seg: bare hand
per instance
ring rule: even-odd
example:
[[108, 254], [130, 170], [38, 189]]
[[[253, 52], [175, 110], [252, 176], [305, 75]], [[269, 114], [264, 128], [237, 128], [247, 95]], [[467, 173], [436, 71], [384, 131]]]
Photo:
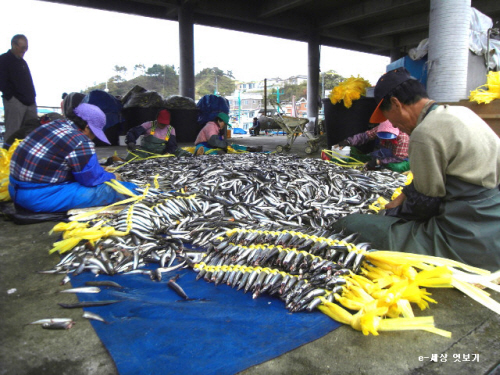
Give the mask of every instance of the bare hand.
[[406, 198], [405, 194], [401, 193], [400, 195], [386, 205], [385, 204], [385, 209], [390, 209], [398, 206], [402, 204]]
[[123, 181], [123, 179], [121, 175], [118, 173], [116, 172], [114, 173], [115, 177], [116, 180]]

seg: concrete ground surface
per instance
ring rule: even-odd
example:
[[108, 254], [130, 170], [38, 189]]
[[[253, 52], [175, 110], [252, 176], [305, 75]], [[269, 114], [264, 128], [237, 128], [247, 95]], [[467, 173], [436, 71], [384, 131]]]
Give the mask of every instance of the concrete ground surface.
[[[77, 302], [77, 296], [65, 294], [63, 302], [60, 292], [62, 275], [51, 275], [36, 273], [41, 270], [51, 269], [59, 260], [58, 254], [49, 255], [48, 251], [58, 238], [58, 233], [50, 236], [49, 232], [56, 223], [50, 222], [26, 225], [17, 225], [3, 217], [0, 221], [1, 228], [0, 269], [0, 374], [43, 374], [72, 375], [89, 374], [110, 375], [117, 374], [113, 361], [88, 321], [82, 318], [82, 311], [78, 309], [62, 309], [56, 304]], [[438, 304], [431, 304], [430, 309], [421, 312], [415, 307], [416, 316], [434, 316], [437, 327], [452, 332], [452, 339], [421, 331], [391, 332], [381, 332], [379, 336], [365, 336], [349, 327], [343, 326], [319, 339], [300, 347], [274, 359], [250, 368], [240, 373], [246, 375], [275, 374], [380, 374], [388, 375], [415, 374], [434, 374], [438, 375], [459, 374], [500, 374], [500, 316], [491, 311], [454, 289], [428, 289]], [[273, 151], [278, 144], [286, 144], [286, 136], [236, 137], [232, 141], [246, 145], [263, 145], [264, 150]], [[25, 325], [41, 318], [66, 317], [75, 319], [76, 325], [69, 330], [45, 330], [38, 326]], [[113, 146], [97, 148], [99, 159], [109, 157], [116, 151], [121, 157], [126, 155], [125, 147]], [[292, 147], [292, 152], [305, 157], [306, 137], [299, 137]], [[500, 301], [499, 293], [491, 292], [495, 300]], [[430, 361], [433, 355], [439, 356], [437, 362]], [[320, 157], [320, 150], [310, 156]]]

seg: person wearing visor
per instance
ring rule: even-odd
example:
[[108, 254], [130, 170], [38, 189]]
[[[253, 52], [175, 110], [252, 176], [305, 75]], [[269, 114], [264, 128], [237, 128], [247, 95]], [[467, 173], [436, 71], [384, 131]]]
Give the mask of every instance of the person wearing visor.
[[262, 146], [243, 146], [229, 143], [225, 137], [225, 129], [228, 124], [229, 126], [229, 117], [227, 113], [219, 112], [213, 121], [209, 121], [200, 131], [195, 141], [195, 155], [225, 154], [228, 150], [228, 146], [229, 146], [238, 151], [258, 152], [262, 151]]
[[409, 135], [392, 126], [391, 122], [387, 120], [369, 130], [352, 136], [340, 142], [337, 147], [341, 149], [346, 146], [359, 146], [374, 140], [379, 140], [379, 148], [368, 155], [350, 155], [361, 160], [361, 156], [365, 156], [367, 162], [364, 167], [369, 170], [373, 170], [383, 166], [391, 170], [398, 172], [404, 172], [410, 169], [408, 158]]
[[[64, 112], [68, 119], [58, 119], [38, 127], [29, 134], [17, 147], [11, 159], [10, 168], [9, 194], [16, 205], [32, 212], [64, 212], [74, 208], [82, 208], [108, 205], [127, 198], [105, 183], [114, 179], [121, 180], [120, 174], [105, 171], [98, 161], [92, 140], [96, 137], [104, 142], [110, 144], [103, 131], [106, 121], [105, 114], [96, 106], [82, 102], [75, 108]], [[120, 183], [133, 192], [137, 185], [126, 182]]]
[[[127, 161], [136, 157], [145, 158], [155, 155], [173, 154], [177, 156], [193, 156], [188, 152], [183, 150], [177, 146], [176, 135], [175, 129], [170, 123], [171, 115], [168, 110], [164, 109], [159, 111], [156, 120], [146, 122], [129, 130], [126, 136], [126, 141], [129, 152], [127, 156]], [[141, 143], [140, 148], [137, 148], [136, 143], [141, 134], [143, 137]]]
[[404, 187], [403, 193], [386, 205], [382, 215], [351, 214], [335, 222], [335, 228], [360, 233], [360, 241], [370, 242], [373, 248], [430, 255], [451, 259], [493, 271], [500, 269], [500, 232], [497, 227], [500, 220], [500, 139], [485, 121], [471, 110], [461, 106], [439, 105], [429, 98], [423, 85], [411, 76], [405, 68], [399, 68], [382, 75], [375, 88], [375, 95], [378, 105], [369, 121], [379, 123], [387, 119], [401, 131], [410, 134], [409, 157], [413, 179], [411, 184]]

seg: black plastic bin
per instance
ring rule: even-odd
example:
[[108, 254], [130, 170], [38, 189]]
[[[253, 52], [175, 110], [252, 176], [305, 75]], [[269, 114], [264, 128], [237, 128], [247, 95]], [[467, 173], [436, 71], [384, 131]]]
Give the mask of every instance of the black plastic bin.
[[[351, 108], [346, 108], [343, 101], [333, 105], [329, 99], [322, 99], [324, 107], [325, 121], [328, 148], [330, 148], [346, 138], [353, 135], [369, 130], [374, 125], [369, 123], [370, 118], [377, 105], [374, 98], [361, 97], [360, 99], [353, 101]], [[374, 142], [357, 147], [362, 153], [367, 153], [373, 150]]]
[[199, 113], [199, 109], [168, 109], [171, 114], [171, 123], [175, 129], [177, 142], [180, 143], [192, 143], [194, 146], [194, 142], [200, 130], [203, 128], [204, 124], [200, 125], [197, 121]]
[[163, 108], [155, 107], [144, 108], [140, 107], [130, 107], [122, 110], [122, 114], [125, 120], [124, 125], [122, 129], [122, 135], [126, 135], [129, 130], [134, 127], [142, 124], [146, 122], [155, 120], [157, 116], [158, 111]]

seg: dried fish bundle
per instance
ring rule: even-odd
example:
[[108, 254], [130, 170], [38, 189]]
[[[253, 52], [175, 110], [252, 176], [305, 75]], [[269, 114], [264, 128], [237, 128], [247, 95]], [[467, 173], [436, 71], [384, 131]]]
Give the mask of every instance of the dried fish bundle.
[[[429, 303], [436, 303], [424, 287], [456, 287], [477, 299], [480, 293], [473, 293], [468, 286], [457, 278], [461, 273], [453, 276], [452, 268], [461, 268], [470, 272], [480, 274], [487, 272], [455, 261], [413, 254], [371, 250], [368, 243], [358, 243], [355, 235], [345, 237], [341, 233], [317, 232], [242, 230], [234, 229], [212, 239], [207, 252], [194, 267], [198, 272], [197, 277], [216, 284], [224, 283], [245, 292], [251, 292], [255, 298], [264, 293], [277, 296], [284, 301], [287, 309], [292, 312], [318, 309], [332, 318], [364, 333], [378, 335], [378, 331], [397, 330], [423, 330], [447, 337], [451, 336], [450, 332], [435, 328], [433, 317], [421, 317], [415, 318], [410, 304], [415, 302], [422, 310], [429, 307]], [[498, 312], [498, 304], [491, 300], [486, 301], [483, 296], [482, 304]], [[346, 255], [334, 261], [331, 255], [340, 250]], [[321, 249], [326, 259], [312, 253], [313, 249]], [[308, 250], [298, 251], [298, 246]], [[353, 315], [349, 310], [358, 312]]]
[[[281, 232], [234, 229], [213, 240], [212, 245], [201, 261], [193, 267], [198, 271], [197, 279], [203, 278], [216, 284], [224, 283], [245, 292], [251, 291], [254, 299], [264, 293], [277, 296], [285, 302], [286, 308], [293, 312], [307, 310], [311, 311], [321, 304], [319, 297], [324, 297], [333, 301], [336, 295], [343, 292], [343, 286], [347, 284], [347, 277], [353, 274], [353, 269], [359, 270], [363, 257], [364, 250], [356, 248], [354, 244], [343, 241], [354, 239], [353, 235], [346, 237], [339, 233], [324, 232], [315, 234], [328, 235], [328, 237], [319, 237], [313, 234], [291, 231], [281, 231]], [[350, 269], [342, 262], [335, 262], [303, 250], [299, 251], [291, 245], [306, 247], [310, 250], [323, 242], [327, 245], [324, 254], [331, 254], [331, 247], [341, 247], [349, 254], [355, 254], [352, 257], [348, 256]], [[359, 264], [353, 261], [357, 258]]]

